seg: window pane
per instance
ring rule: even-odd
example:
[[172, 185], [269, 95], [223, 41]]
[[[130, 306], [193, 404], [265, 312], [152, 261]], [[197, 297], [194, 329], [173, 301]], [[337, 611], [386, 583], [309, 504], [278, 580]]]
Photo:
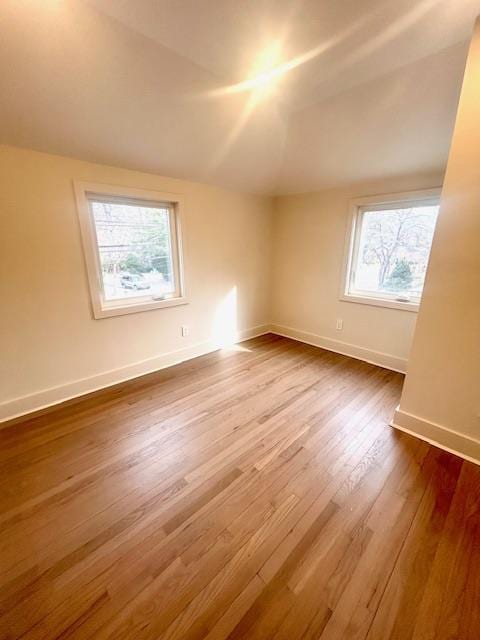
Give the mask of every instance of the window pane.
[[172, 254], [169, 210], [160, 206], [141, 206], [134, 204], [96, 201], [91, 199], [90, 203], [96, 230], [102, 275], [105, 301], [142, 296], [168, 297], [176, 290]]
[[439, 208], [438, 204], [427, 206], [414, 206], [410, 208], [390, 209], [375, 211], [364, 211], [361, 215], [361, 226], [354, 276], [352, 284], [355, 291], [382, 297], [406, 298], [416, 300], [421, 298], [434, 230]]

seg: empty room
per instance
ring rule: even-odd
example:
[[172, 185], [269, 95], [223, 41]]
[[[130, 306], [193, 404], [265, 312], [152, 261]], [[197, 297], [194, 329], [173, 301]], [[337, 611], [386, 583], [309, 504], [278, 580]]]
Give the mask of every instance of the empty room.
[[480, 640], [480, 0], [1, 0], [0, 11], [0, 640]]

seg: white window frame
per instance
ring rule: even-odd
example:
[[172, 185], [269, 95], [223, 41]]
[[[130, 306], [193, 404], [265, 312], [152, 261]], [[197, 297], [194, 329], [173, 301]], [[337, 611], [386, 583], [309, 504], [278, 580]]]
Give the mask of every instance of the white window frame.
[[358, 255], [362, 218], [364, 211], [381, 210], [391, 208], [406, 208], [414, 206], [438, 205], [440, 201], [441, 188], [437, 187], [430, 189], [357, 198], [350, 201], [349, 214], [342, 273], [340, 300], [350, 302], [403, 310], [414, 312], [418, 312], [420, 300], [401, 299], [401, 297], [386, 293], [380, 296], [367, 292], [358, 292], [350, 293], [353, 288], [352, 284], [354, 280], [354, 267]]
[[[177, 194], [87, 182], [74, 181], [74, 187], [91, 298], [94, 317], [98, 319], [186, 304], [188, 303], [185, 291], [184, 256], [182, 232], [184, 227], [182, 218], [183, 198]], [[89, 199], [93, 197], [120, 202], [134, 202], [145, 205], [155, 206], [168, 205], [170, 221], [173, 266], [177, 290], [172, 298], [158, 299], [151, 295], [147, 295], [117, 300], [105, 300], [96, 231]]]

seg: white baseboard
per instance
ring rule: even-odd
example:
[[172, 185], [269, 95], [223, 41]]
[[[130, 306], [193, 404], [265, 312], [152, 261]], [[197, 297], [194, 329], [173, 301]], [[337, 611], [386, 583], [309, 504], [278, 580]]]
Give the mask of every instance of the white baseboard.
[[391, 426], [423, 440], [448, 452], [459, 456], [469, 461], [480, 465], [480, 440], [471, 437], [425, 419], [401, 410], [398, 408], [395, 413]]
[[271, 324], [271, 331], [276, 334], [294, 339], [311, 345], [316, 346], [374, 364], [403, 374], [406, 372], [407, 360], [393, 355], [371, 350], [366, 348], [326, 337], [285, 326], [276, 324]]
[[[98, 390], [144, 375], [217, 350], [221, 347], [212, 339], [177, 350], [169, 352], [119, 368], [100, 373], [90, 377], [76, 380], [62, 385], [41, 390], [35, 393], [11, 399], [0, 403], [0, 423], [40, 410], [83, 395]], [[270, 325], [265, 324], [237, 332], [234, 342], [236, 343], [262, 335], [270, 331]]]

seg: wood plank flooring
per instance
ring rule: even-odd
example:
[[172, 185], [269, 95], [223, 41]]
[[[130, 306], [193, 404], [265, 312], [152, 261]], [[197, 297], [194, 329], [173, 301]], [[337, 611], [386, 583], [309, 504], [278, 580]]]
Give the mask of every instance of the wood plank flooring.
[[0, 429], [0, 639], [192, 640], [200, 639], [443, 640], [480, 638], [480, 468], [387, 426], [401, 395], [402, 375], [271, 334], [95, 394]]

